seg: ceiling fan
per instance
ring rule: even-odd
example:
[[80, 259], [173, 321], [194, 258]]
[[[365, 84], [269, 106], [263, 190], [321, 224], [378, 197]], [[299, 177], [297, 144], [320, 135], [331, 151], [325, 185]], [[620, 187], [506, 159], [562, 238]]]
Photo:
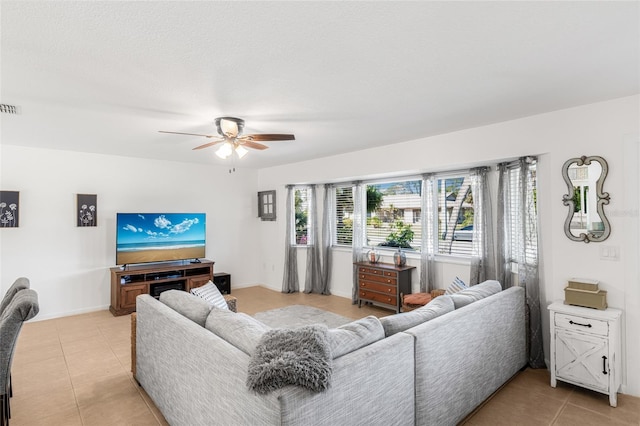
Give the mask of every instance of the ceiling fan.
[[267, 149], [268, 146], [258, 142], [266, 142], [290, 140], [295, 140], [295, 136], [291, 134], [262, 134], [242, 135], [244, 124], [244, 120], [236, 117], [220, 117], [215, 119], [215, 124], [217, 129], [218, 135], [209, 135], [167, 131], [158, 131], [162, 133], [180, 134], [183, 135], [200, 136], [217, 139], [192, 149], [195, 150], [206, 148], [222, 143], [216, 152], [219, 157], [224, 159], [231, 155], [235, 152], [239, 158], [244, 157], [248, 152], [247, 148], [262, 150]]

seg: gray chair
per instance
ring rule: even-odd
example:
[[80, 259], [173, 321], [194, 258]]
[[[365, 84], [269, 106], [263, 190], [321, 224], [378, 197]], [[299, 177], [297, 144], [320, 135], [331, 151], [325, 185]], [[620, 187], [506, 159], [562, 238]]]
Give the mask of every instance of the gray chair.
[[0, 426], [8, 426], [10, 417], [10, 398], [9, 384], [11, 365], [16, 345], [20, 331], [24, 322], [36, 316], [39, 311], [38, 298], [36, 292], [30, 289], [22, 289], [15, 294], [0, 316]]
[[24, 277], [21, 277], [16, 280], [8, 290], [0, 303], [0, 317], [4, 311], [11, 301], [17, 292], [21, 290], [30, 288], [30, 282], [28, 278]]
[[[0, 303], [0, 317], [4, 311], [7, 307], [17, 292], [21, 290], [30, 288], [30, 282], [28, 278], [24, 277], [19, 277], [10, 287], [5, 294], [5, 295]], [[12, 388], [11, 377], [9, 377], [9, 396], [12, 397], [13, 390]]]

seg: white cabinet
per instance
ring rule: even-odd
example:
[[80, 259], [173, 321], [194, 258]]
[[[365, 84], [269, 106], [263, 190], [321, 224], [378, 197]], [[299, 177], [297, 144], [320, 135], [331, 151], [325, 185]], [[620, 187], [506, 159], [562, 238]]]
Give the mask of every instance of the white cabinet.
[[610, 405], [614, 407], [617, 405], [617, 394], [621, 381], [621, 360], [620, 325], [621, 311], [617, 309], [598, 310], [568, 305], [556, 301], [548, 307], [550, 312], [551, 344], [550, 350], [551, 366], [551, 386], [555, 387], [558, 380], [573, 384], [609, 395]]

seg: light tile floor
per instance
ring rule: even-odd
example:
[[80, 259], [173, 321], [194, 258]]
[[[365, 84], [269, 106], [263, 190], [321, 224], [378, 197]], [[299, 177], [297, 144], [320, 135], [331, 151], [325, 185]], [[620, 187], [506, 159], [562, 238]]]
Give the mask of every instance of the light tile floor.
[[[22, 329], [12, 368], [14, 396], [11, 400], [12, 426], [29, 425], [65, 426], [80, 425], [163, 425], [167, 424], [144, 390], [137, 385], [130, 372], [130, 316], [113, 317], [107, 310], [92, 313], [50, 320], [27, 323]], [[525, 370], [519, 374], [466, 420], [467, 425], [640, 425], [640, 399], [620, 394], [618, 408], [609, 408], [607, 396], [561, 383], [555, 390], [549, 386], [549, 373], [544, 370]], [[239, 310], [249, 314], [293, 304], [310, 305], [355, 319], [368, 315], [384, 316], [392, 312], [371, 306], [356, 307], [342, 297], [299, 294], [285, 294], [259, 287], [232, 290], [237, 299]]]

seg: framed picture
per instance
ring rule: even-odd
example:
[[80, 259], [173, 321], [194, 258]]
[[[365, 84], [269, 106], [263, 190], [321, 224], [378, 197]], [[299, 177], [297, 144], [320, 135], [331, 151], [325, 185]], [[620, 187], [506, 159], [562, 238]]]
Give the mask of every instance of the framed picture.
[[269, 191], [264, 191], [258, 192], [258, 216], [264, 221], [276, 221], [276, 190], [271, 190]]
[[19, 226], [19, 191], [0, 191], [0, 227], [6, 228], [17, 227]]
[[93, 227], [97, 226], [97, 194], [77, 194], [77, 227]]

